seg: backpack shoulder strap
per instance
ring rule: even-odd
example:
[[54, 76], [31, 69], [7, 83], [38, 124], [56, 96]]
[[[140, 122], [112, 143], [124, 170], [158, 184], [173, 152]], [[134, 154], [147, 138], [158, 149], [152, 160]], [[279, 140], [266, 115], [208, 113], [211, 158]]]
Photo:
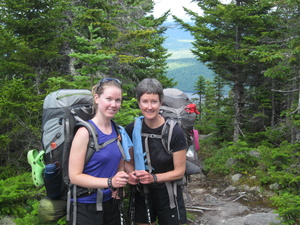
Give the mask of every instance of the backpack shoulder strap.
[[[75, 125], [75, 133], [80, 127], [84, 127], [88, 130], [89, 134], [89, 141], [87, 151], [86, 153], [85, 164], [87, 164], [94, 153], [96, 151], [100, 151], [98, 150], [102, 147], [98, 144], [98, 134], [94, 126], [90, 123], [86, 121], [82, 120], [80, 122]], [[104, 144], [103, 142], [102, 146]]]
[[171, 139], [173, 134], [173, 130], [175, 126], [177, 123], [177, 121], [172, 119], [167, 119], [163, 127], [162, 132], [162, 143], [164, 147], [168, 154], [172, 154], [171, 147], [170, 148]]
[[116, 131], [118, 136], [117, 139], [117, 144], [124, 160], [126, 159], [126, 158], [123, 146], [122, 145], [122, 136], [120, 132], [120, 128], [121, 129], [119, 125], [115, 122], [112, 119], [112, 122]]

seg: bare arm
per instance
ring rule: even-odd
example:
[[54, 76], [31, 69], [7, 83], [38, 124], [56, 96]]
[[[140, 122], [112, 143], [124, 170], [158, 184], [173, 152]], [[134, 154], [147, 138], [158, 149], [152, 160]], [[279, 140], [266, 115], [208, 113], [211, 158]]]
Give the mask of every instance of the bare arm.
[[129, 152], [130, 152], [130, 154], [131, 160], [129, 162], [125, 162], [125, 168], [126, 174], [127, 172], [129, 176], [128, 183], [132, 185], [136, 185], [138, 183], [138, 179], [135, 174], [134, 159], [133, 148], [131, 148]]
[[[184, 174], [186, 169], [186, 150], [184, 149], [173, 153], [173, 156], [174, 170], [164, 173], [156, 174], [157, 180], [158, 183], [163, 182], [168, 182], [177, 180], [183, 177]], [[155, 181], [153, 176], [146, 171], [136, 171], [136, 175], [138, 176], [141, 183], [145, 184], [154, 183]]]

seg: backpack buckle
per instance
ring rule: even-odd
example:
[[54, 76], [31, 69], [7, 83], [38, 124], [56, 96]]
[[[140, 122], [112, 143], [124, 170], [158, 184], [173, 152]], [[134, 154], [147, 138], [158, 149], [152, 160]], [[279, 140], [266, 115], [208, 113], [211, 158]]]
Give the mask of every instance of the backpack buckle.
[[149, 134], [148, 137], [151, 138], [158, 138], [158, 135], [154, 134]]

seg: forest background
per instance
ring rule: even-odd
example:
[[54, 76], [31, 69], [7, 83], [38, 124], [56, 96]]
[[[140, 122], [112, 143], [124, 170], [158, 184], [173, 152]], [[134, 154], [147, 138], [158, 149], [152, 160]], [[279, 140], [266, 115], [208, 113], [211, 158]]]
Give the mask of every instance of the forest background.
[[[135, 85], [144, 78], [151, 77], [159, 79], [165, 87], [173, 87], [177, 85], [173, 78], [166, 76], [168, 68], [170, 55], [164, 44], [166, 40], [165, 32], [171, 27], [164, 23], [171, 12], [167, 12], [157, 19], [151, 15], [154, 4], [152, 0], [117, 0], [107, 1], [97, 0], [79, 1], [47, 0], [0, 0], [0, 97], [0, 172], [0, 210], [1, 216], [9, 215], [14, 217], [17, 224], [39, 224], [37, 217], [39, 199], [46, 194], [44, 189], [35, 189], [31, 180], [30, 168], [25, 156], [30, 149], [41, 149], [41, 123], [43, 99], [52, 91], [62, 88], [80, 88], [89, 89], [102, 78], [107, 76], [119, 78], [123, 82], [124, 96], [123, 107], [114, 120], [123, 125], [131, 122], [138, 113], [134, 90]], [[214, 79], [206, 79], [203, 68], [199, 70], [194, 88], [199, 99], [198, 108], [201, 112], [195, 126], [201, 134], [210, 135], [207, 139], [201, 141], [200, 156], [204, 164], [204, 171], [208, 176], [212, 174], [225, 175], [236, 173], [245, 174], [243, 182], [250, 184], [250, 177], [255, 176], [255, 180], [251, 179], [251, 185], [259, 185], [262, 191], [268, 189], [270, 184], [277, 184], [277, 188], [270, 200], [282, 219], [282, 224], [299, 224], [300, 206], [300, 159], [299, 142], [300, 136], [299, 121], [300, 99], [299, 77], [300, 35], [299, 12], [300, 3], [296, 0], [236, 0], [226, 5], [216, 0], [194, 0], [203, 11], [202, 16], [185, 7], [186, 12], [191, 16], [193, 23], [187, 23], [173, 15], [175, 24], [193, 36], [192, 53], [202, 66], [203, 63], [214, 75]], [[191, 75], [183, 77], [189, 81]]]

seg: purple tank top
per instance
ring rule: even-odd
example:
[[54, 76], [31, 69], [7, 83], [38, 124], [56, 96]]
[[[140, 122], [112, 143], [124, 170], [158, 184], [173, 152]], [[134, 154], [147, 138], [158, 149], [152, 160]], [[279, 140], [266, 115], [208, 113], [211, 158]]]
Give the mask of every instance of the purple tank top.
[[[117, 144], [117, 140], [116, 140], [105, 147], [94, 153], [89, 162], [85, 165], [83, 173], [88, 174], [95, 177], [107, 178], [112, 177], [117, 173], [118, 168], [122, 155], [119, 149]], [[108, 135], [104, 134], [93, 122], [94, 121], [89, 120], [89, 122], [95, 126], [98, 133], [98, 143], [101, 144], [113, 138], [117, 138], [117, 132], [115, 129], [113, 124], [111, 122], [112, 129], [112, 133]], [[78, 198], [78, 202], [83, 203], [96, 203], [96, 193], [84, 197]], [[107, 200], [111, 199], [111, 190], [109, 189], [102, 190], [103, 194], [103, 201], [107, 201]]]

